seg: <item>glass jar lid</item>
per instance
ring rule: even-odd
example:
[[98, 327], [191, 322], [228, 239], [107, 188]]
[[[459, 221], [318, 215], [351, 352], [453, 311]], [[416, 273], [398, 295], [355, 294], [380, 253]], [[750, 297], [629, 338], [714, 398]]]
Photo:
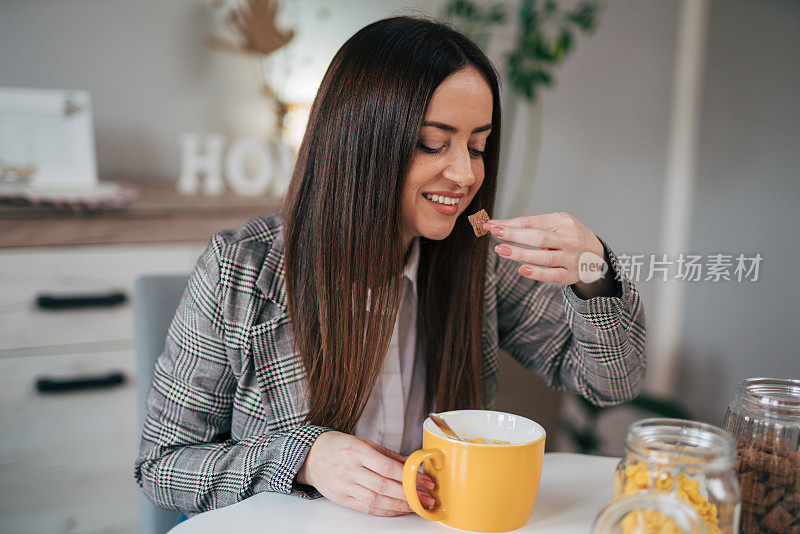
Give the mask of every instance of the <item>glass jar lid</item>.
[[751, 378], [742, 381], [737, 388], [734, 402], [740, 406], [746, 412], [757, 417], [767, 417], [800, 423], [800, 380], [768, 378]]
[[727, 469], [732, 467], [735, 459], [735, 451], [730, 434], [715, 426], [694, 421], [663, 418], [651, 418], [638, 421], [630, 425], [626, 438], [626, 450], [642, 458], [648, 463], [664, 466], [681, 466], [687, 471]]

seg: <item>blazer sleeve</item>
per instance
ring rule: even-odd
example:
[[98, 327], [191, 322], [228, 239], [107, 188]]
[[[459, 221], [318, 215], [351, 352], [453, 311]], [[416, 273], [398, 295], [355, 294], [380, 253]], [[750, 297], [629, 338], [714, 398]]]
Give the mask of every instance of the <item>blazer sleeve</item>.
[[253, 436], [237, 441], [231, 438], [231, 423], [236, 381], [227, 354], [224, 338], [225, 327], [219, 297], [219, 256], [224, 244], [216, 235], [198, 262], [171, 323], [164, 350], [156, 362], [153, 382], [147, 401], [147, 415], [143, 430], [138, 458], [135, 463], [135, 479], [148, 498], [160, 507], [185, 513], [196, 513], [233, 504], [259, 492], [270, 491], [311, 496], [293, 485], [293, 481], [316, 437], [327, 429], [315, 426], [300, 426], [290, 430]]
[[617, 281], [617, 295], [613, 297], [596, 297], [586, 300], [579, 298], [570, 287], [527, 279], [516, 273], [520, 263], [496, 256], [498, 331], [500, 345], [525, 367], [535, 372], [556, 389], [577, 393], [599, 406], [609, 406], [633, 399], [640, 392], [646, 367], [645, 346], [646, 333], [644, 309], [638, 291], [627, 277], [617, 257], [601, 239]]

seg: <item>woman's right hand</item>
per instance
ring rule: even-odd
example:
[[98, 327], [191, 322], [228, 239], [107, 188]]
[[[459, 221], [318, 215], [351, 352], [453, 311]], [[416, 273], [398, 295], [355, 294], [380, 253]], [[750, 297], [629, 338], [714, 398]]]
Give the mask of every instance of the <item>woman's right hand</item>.
[[[319, 435], [313, 444], [303, 465], [297, 475], [297, 482], [315, 487], [323, 496], [336, 503], [371, 515], [384, 516], [396, 516], [413, 512], [406, 501], [402, 480], [405, 457], [371, 441], [336, 431], [328, 431]], [[435, 501], [425, 490], [434, 489], [434, 483], [426, 474], [418, 473], [417, 479], [418, 495], [423, 506], [428, 507], [435, 505]]]

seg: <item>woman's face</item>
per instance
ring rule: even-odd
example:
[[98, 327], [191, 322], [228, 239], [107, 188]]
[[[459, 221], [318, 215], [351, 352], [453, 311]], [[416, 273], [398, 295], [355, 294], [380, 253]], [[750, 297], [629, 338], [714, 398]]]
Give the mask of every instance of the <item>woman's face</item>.
[[403, 189], [401, 214], [404, 243], [406, 248], [414, 237], [421, 236], [436, 240], [444, 239], [451, 233], [457, 218], [466, 208], [482, 184], [484, 177], [484, 163], [483, 154], [492, 124], [493, 97], [490, 87], [478, 70], [471, 66], [454, 73], [437, 87], [428, 105], [419, 139]]

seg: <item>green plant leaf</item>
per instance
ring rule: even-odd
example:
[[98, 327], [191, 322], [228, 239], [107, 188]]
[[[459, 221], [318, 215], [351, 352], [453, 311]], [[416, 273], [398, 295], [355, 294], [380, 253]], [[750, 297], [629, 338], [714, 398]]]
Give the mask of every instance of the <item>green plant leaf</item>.
[[570, 50], [572, 43], [572, 36], [570, 31], [566, 29], [562, 29], [558, 39], [555, 42], [551, 52], [555, 62], [557, 62], [562, 60]]
[[576, 9], [575, 11], [568, 14], [568, 18], [586, 32], [594, 30], [597, 17], [598, 5], [593, 2], [582, 2]]
[[590, 454], [599, 450], [600, 440], [596, 433], [592, 430], [581, 430], [568, 421], [563, 421], [561, 425], [580, 453], [585, 454]]
[[677, 401], [673, 400], [656, 397], [643, 393], [628, 403], [629, 405], [650, 413], [663, 417], [682, 419], [692, 419], [690, 411]]
[[552, 62], [553, 59], [550, 48], [538, 35], [535, 44], [535, 56], [539, 59], [546, 61]]
[[[521, 0], [517, 11], [519, 28], [516, 49], [507, 58], [508, 76], [512, 90], [530, 100], [534, 100], [539, 86], [548, 86], [554, 84], [551, 68], [562, 62], [574, 47], [574, 36], [572, 28], [578, 28], [582, 31], [588, 31], [594, 28], [597, 22], [598, 1], [582, 1], [573, 11], [560, 11], [557, 0]], [[488, 9], [484, 16], [488, 20]]]
[[474, 3], [468, 0], [453, 0], [446, 8], [447, 15], [453, 17], [459, 17], [467, 19], [474, 19], [477, 15], [477, 8]]
[[527, 33], [532, 30], [538, 28], [538, 16], [531, 0], [522, 0], [519, 10], [520, 25], [523, 33]]
[[484, 9], [472, 0], [451, 0], [442, 8], [440, 17], [463, 33], [467, 35], [480, 46], [484, 48], [488, 45], [491, 35], [490, 26], [503, 23], [506, 15], [506, 8], [501, 4], [492, 4]]
[[504, 6], [497, 4], [490, 7], [487, 12], [485, 17], [488, 22], [492, 24], [504, 24], [506, 17], [506, 12]]
[[580, 405], [586, 413], [590, 420], [596, 419], [599, 414], [603, 409], [603, 408], [597, 406], [582, 396], [575, 396], [578, 400]]

